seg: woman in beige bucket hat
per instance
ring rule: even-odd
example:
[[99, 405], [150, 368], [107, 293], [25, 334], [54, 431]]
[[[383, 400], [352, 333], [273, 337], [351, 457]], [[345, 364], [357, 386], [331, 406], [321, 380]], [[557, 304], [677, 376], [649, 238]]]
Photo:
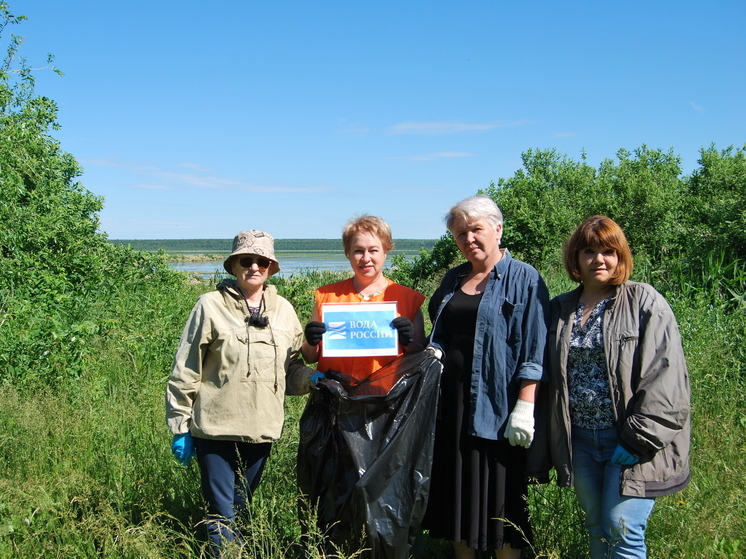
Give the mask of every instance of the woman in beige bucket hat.
[[241, 546], [238, 517], [245, 511], [258, 484], [273, 442], [279, 438], [283, 427], [285, 394], [299, 395], [309, 392], [311, 376], [317, 371], [304, 366], [298, 355], [303, 339], [303, 331], [293, 307], [266, 280], [281, 269], [274, 253], [274, 239], [269, 233], [250, 229], [235, 236], [231, 253], [224, 261], [224, 269], [234, 277], [223, 280], [216, 289], [199, 298], [185, 326], [176, 354], [166, 396], [167, 423], [174, 436], [172, 449], [178, 461], [186, 466], [194, 455], [200, 467], [202, 492], [207, 503], [206, 525], [212, 553], [219, 557], [227, 546]]

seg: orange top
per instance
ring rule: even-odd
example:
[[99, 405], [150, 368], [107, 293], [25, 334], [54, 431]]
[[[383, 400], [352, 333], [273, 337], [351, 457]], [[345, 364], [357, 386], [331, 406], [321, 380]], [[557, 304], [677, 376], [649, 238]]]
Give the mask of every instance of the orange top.
[[[399, 316], [405, 316], [414, 322], [416, 314], [425, 299], [423, 295], [416, 291], [387, 279], [388, 285], [382, 292], [364, 301], [355, 291], [351, 278], [345, 280], [320, 287], [315, 293], [316, 307], [316, 316], [321, 317], [321, 305], [325, 303], [397, 302], [397, 312]], [[317, 369], [322, 372], [333, 370], [345, 373], [353, 377], [357, 380], [363, 380], [375, 371], [394, 360], [397, 356], [347, 357], [322, 357], [318, 361]], [[386, 391], [392, 387], [387, 385]]]

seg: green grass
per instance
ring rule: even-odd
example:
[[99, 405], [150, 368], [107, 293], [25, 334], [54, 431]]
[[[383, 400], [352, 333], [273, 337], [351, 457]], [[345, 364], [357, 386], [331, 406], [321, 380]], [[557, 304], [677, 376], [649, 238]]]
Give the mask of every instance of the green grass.
[[[201, 531], [202, 508], [197, 466], [180, 467], [169, 453], [170, 436], [164, 421], [164, 390], [178, 336], [198, 293], [208, 287], [186, 285], [179, 289], [160, 290], [158, 286], [143, 286], [139, 292], [120, 293], [110, 304], [102, 305], [90, 319], [101, 326], [79, 378], [51, 387], [19, 387], [6, 382], [0, 390], [0, 558], [195, 558], [207, 556]], [[647, 531], [651, 559], [743, 557], [746, 552], [746, 377], [743, 360], [746, 313], [709, 291], [665, 292], [678, 317], [689, 365], [693, 398], [692, 482], [684, 492], [658, 500]], [[285, 433], [274, 448], [254, 505], [244, 557], [272, 558], [294, 557], [302, 537], [298, 516], [294, 471], [299, 419], [306, 398], [288, 397]], [[534, 551], [540, 557], [571, 558], [584, 556], [587, 548], [580, 513], [571, 490], [561, 490], [552, 484], [531, 488], [530, 499], [535, 529]], [[314, 286], [338, 279], [334, 274], [318, 273], [312, 276], [278, 281], [278, 289], [297, 304], [301, 321], [308, 320]], [[421, 537], [412, 552], [419, 558], [450, 557], [449, 545]], [[545, 274], [553, 295], [571, 287], [556, 268], [549, 268]]]

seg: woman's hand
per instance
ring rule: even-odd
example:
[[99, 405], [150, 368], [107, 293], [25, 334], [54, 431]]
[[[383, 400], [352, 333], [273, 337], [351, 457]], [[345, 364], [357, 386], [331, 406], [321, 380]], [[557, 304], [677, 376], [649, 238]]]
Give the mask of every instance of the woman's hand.
[[631, 453], [620, 444], [618, 444], [613, 454], [611, 461], [613, 463], [625, 466], [631, 466], [639, 463], [639, 458]]
[[316, 372], [311, 376], [310, 381], [313, 388], [317, 388], [317, 385], [319, 381], [325, 379], [326, 377], [325, 373], [321, 372]]
[[505, 435], [512, 446], [520, 446], [529, 448], [533, 439], [534, 431], [534, 404], [523, 400], [518, 399], [508, 420]]
[[400, 316], [391, 321], [391, 326], [397, 330], [398, 334], [398, 340], [401, 345], [406, 347], [413, 341], [414, 331], [414, 326], [411, 320], [405, 316]]
[[180, 464], [184, 466], [188, 466], [191, 459], [195, 454], [193, 440], [191, 434], [188, 432], [186, 433], [174, 435], [171, 447], [172, 452]]
[[305, 338], [308, 344], [312, 346], [316, 346], [322, 341], [323, 335], [326, 331], [325, 325], [323, 322], [311, 321], [306, 326], [304, 332]]

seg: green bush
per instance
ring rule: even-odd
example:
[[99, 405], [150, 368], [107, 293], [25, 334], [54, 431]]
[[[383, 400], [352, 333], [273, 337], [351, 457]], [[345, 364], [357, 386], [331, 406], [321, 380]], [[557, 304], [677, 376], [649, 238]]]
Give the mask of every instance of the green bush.
[[736, 148], [730, 147], [719, 152], [713, 145], [700, 151], [699, 167], [687, 180], [686, 213], [683, 220], [686, 224], [685, 242], [692, 247], [692, 256], [709, 253], [710, 249], [719, 249], [727, 251], [730, 258], [746, 259], [746, 214], [743, 209], [746, 205], [746, 147]]
[[431, 293], [437, 286], [444, 272], [454, 265], [461, 255], [452, 236], [448, 232], [439, 239], [431, 250], [421, 249], [418, 255], [409, 260], [403, 254], [392, 257], [392, 267], [387, 272], [387, 276], [394, 281], [424, 293]]
[[[161, 256], [136, 252], [124, 247], [110, 245], [99, 229], [98, 213], [103, 207], [103, 200], [86, 190], [76, 179], [82, 172], [73, 156], [63, 151], [50, 133], [57, 128], [57, 107], [51, 100], [35, 94], [33, 73], [22, 58], [17, 57], [21, 39], [12, 35], [0, 74], [0, 224], [0, 325], [0, 367], [5, 372], [2, 382], [18, 385], [38, 386], [80, 376], [85, 358], [94, 355], [90, 341], [107, 326], [92, 319], [98, 307], [105, 306], [119, 290], [134, 294], [143, 283], [160, 283], [164, 289], [180, 284], [180, 276], [168, 267]], [[26, 19], [11, 15], [7, 3], [0, 1], [0, 32]]]
[[270, 283], [276, 286], [279, 294], [289, 300], [293, 305], [300, 320], [303, 325], [310, 321], [315, 303], [313, 293], [320, 286], [350, 278], [350, 272], [334, 272], [326, 270], [312, 270], [303, 274], [294, 275], [289, 278], [275, 276], [270, 279]]
[[505, 223], [502, 244], [527, 262], [535, 266], [557, 251], [562, 245], [572, 230], [589, 212], [589, 202], [597, 199], [595, 176], [595, 170], [583, 160], [577, 163], [553, 150], [528, 150], [522, 154], [523, 169], [519, 169], [511, 178], [498, 180], [497, 184], [491, 184], [485, 191], [497, 204], [502, 211]]
[[631, 152], [621, 149], [617, 152], [617, 160], [605, 159], [596, 170], [587, 164], [584, 155], [579, 163], [553, 150], [529, 150], [523, 154], [523, 168], [508, 179], [502, 179], [485, 190], [502, 210], [505, 220], [503, 244], [532, 265], [537, 266], [551, 258], [555, 259], [574, 228], [590, 215], [603, 214], [616, 220], [624, 230], [637, 253], [647, 253], [657, 257], [681, 246], [682, 229], [681, 220], [682, 190], [680, 159], [670, 151], [666, 153], [643, 146]]

